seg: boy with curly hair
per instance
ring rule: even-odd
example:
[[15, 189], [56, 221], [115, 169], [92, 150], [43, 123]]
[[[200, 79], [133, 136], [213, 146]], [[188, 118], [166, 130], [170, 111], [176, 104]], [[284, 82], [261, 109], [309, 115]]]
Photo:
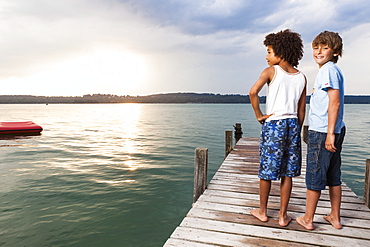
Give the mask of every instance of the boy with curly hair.
[[343, 47], [342, 40], [338, 33], [325, 31], [315, 37], [312, 43], [314, 61], [318, 64], [319, 68], [310, 102], [309, 125], [307, 156], [306, 187], [306, 210], [304, 216], [297, 218], [298, 223], [308, 230], [314, 230], [313, 220], [318, 201], [321, 195], [321, 191], [328, 185], [331, 205], [331, 211], [329, 215], [324, 217], [334, 228], [341, 229], [342, 227], [340, 220], [341, 190], [341, 151], [346, 129], [343, 121], [344, 107], [344, 78], [340, 69], [336, 66], [339, 56], [341, 56]]
[[[303, 45], [299, 34], [288, 29], [275, 33], [271, 33], [265, 37], [264, 44], [267, 48], [267, 54], [266, 59], [269, 67], [263, 70], [259, 78], [251, 88], [249, 94], [251, 103], [257, 120], [262, 124], [262, 128], [260, 138], [260, 163], [258, 176], [260, 179], [260, 207], [256, 209], [252, 209], [250, 213], [262, 222], [268, 222], [267, 209], [268, 200], [271, 188], [271, 180], [279, 180], [281, 177], [280, 190], [280, 207], [278, 224], [282, 226], [287, 226], [292, 219], [287, 213], [287, 209], [290, 198], [292, 187], [292, 177], [299, 176], [301, 172], [301, 128], [304, 121], [306, 100], [306, 79], [304, 74], [300, 71], [296, 69], [303, 54]], [[258, 94], [267, 83], [266, 98], [266, 115], [261, 112]]]

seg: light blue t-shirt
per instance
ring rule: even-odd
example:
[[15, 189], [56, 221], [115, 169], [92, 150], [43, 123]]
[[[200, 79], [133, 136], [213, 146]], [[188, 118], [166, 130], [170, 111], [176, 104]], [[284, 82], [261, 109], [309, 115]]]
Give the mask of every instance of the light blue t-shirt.
[[328, 121], [328, 110], [329, 98], [327, 92], [328, 88], [339, 89], [340, 93], [340, 100], [341, 102], [337, 120], [334, 132], [339, 134], [341, 130], [345, 125], [343, 121], [344, 107], [344, 79], [343, 75], [341, 71], [336, 65], [336, 64], [330, 61], [325, 64], [320, 68], [315, 81], [314, 90], [311, 96], [310, 102], [309, 125], [309, 129], [313, 130], [318, 132], [327, 133]]

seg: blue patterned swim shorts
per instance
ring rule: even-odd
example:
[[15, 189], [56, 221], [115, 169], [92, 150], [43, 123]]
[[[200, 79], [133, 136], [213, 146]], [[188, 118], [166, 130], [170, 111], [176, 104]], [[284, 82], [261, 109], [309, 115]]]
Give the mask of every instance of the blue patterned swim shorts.
[[301, 175], [301, 163], [302, 159], [301, 154], [301, 144], [300, 127], [297, 118], [287, 118], [289, 119], [273, 120], [263, 123], [260, 139], [260, 164], [258, 177], [265, 180], [279, 180], [281, 176], [292, 177]]

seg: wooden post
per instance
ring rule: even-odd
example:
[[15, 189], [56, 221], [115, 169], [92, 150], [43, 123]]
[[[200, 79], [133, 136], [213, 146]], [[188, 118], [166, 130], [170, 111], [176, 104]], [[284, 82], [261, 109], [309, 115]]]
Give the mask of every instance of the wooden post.
[[208, 149], [206, 148], [196, 148], [195, 151], [194, 175], [194, 188], [193, 203], [195, 203], [205, 190], [206, 189], [207, 181], [207, 177], [208, 157]]
[[303, 138], [303, 140], [307, 145], [308, 141], [308, 128], [309, 126], [308, 125], [304, 125], [303, 128], [303, 136], [302, 134]]
[[225, 159], [229, 153], [233, 150], [232, 141], [232, 131], [225, 131]]
[[236, 123], [235, 127], [234, 125], [235, 131], [235, 142], [236, 144], [239, 140], [240, 139], [241, 139], [243, 133], [242, 130], [241, 123]]
[[364, 199], [366, 206], [370, 208], [370, 159], [367, 159], [366, 162], [365, 178], [364, 185]]

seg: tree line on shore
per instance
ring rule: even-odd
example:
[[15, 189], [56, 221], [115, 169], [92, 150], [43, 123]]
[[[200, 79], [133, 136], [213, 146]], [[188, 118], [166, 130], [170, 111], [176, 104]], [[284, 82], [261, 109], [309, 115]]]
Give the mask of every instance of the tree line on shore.
[[[109, 103], [220, 103], [227, 104], [225, 103], [243, 104], [250, 103], [249, 95], [231, 94], [225, 94], [225, 95], [209, 93], [166, 93], [164, 94], [156, 94], [144, 96], [128, 96], [130, 95], [121, 96], [109, 94], [88, 94], [81, 96], [45, 96], [23, 95], [0, 95], [0, 104], [64, 104]], [[370, 95], [345, 95], [345, 104], [370, 104]], [[265, 103], [265, 96], [260, 96], [260, 103]], [[310, 96], [306, 96], [307, 103], [308, 104]]]

